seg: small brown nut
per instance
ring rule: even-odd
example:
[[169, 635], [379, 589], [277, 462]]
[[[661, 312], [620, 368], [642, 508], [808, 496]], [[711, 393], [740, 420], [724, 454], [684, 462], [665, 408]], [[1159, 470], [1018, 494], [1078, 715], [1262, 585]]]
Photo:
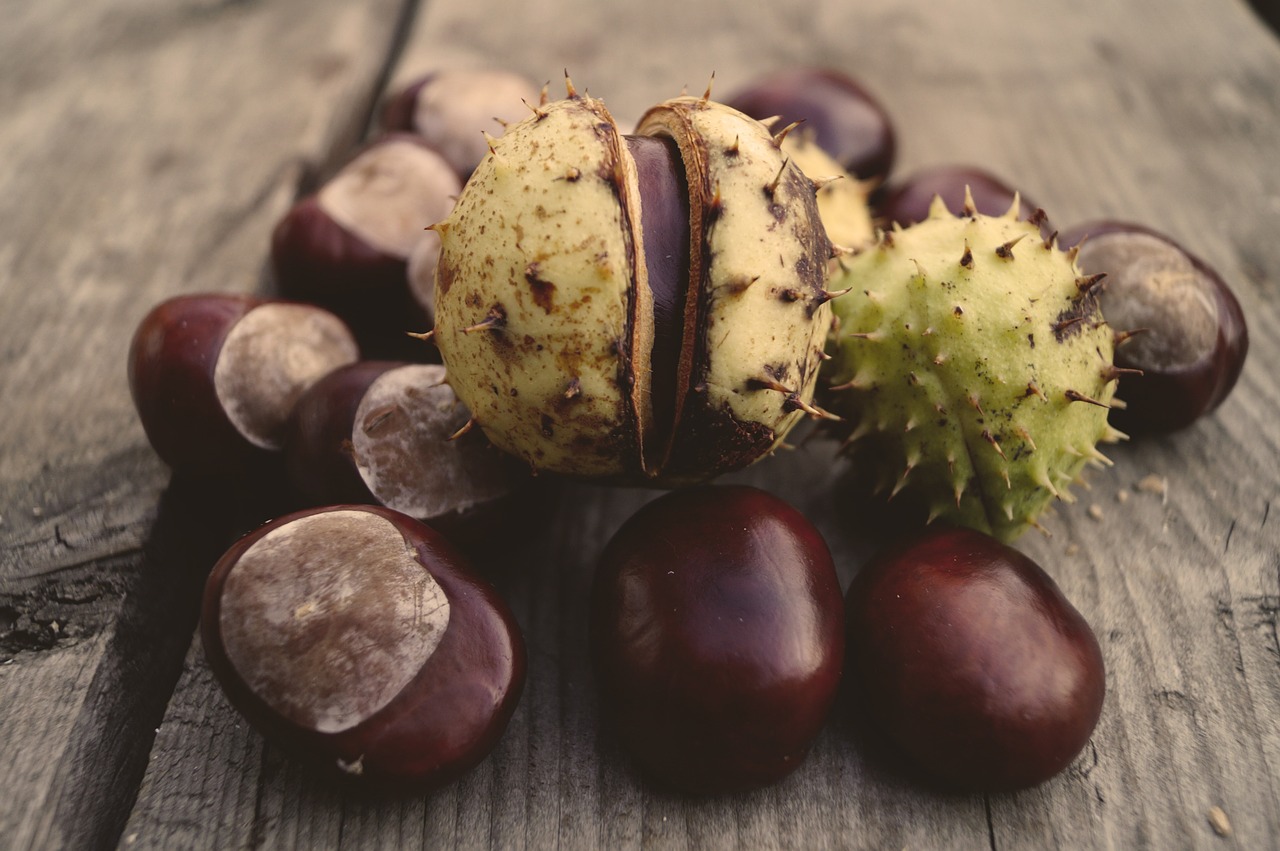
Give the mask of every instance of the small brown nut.
[[492, 535], [502, 524], [508, 506], [529, 484], [528, 470], [507, 455], [492, 448], [478, 431], [462, 434], [470, 415], [444, 380], [444, 369], [439, 365], [364, 360], [333, 371], [300, 398], [289, 421], [285, 442], [286, 471], [292, 485], [312, 505], [352, 502], [378, 504], [434, 525], [462, 546], [466, 538]]
[[502, 126], [519, 121], [527, 115], [526, 104], [537, 104], [540, 97], [539, 88], [520, 74], [497, 69], [452, 69], [431, 72], [406, 85], [385, 105], [381, 122], [387, 130], [410, 132], [420, 136], [441, 153], [464, 183], [487, 152], [484, 134], [500, 135]]
[[[355, 332], [367, 356], [420, 360], [428, 350], [406, 335], [432, 326], [433, 269], [440, 238], [428, 228], [447, 216], [462, 185], [446, 161], [420, 139], [408, 134], [394, 134], [373, 142], [312, 195], [298, 202], [277, 225], [272, 235], [271, 258], [276, 286], [284, 297], [319, 304], [344, 318]], [[415, 275], [411, 276], [408, 268], [414, 255]]]
[[234, 706], [268, 739], [335, 776], [400, 792], [436, 787], [454, 779], [482, 760], [498, 742], [518, 702], [525, 673], [525, 647], [511, 612], [491, 588], [473, 575], [462, 557], [433, 529], [401, 514], [373, 506], [335, 506], [290, 515], [263, 526], [234, 545], [216, 565], [205, 588], [200, 632], [208, 663]]
[[225, 476], [244, 473], [280, 448], [286, 422], [298, 398], [327, 372], [359, 358], [358, 344], [342, 321], [331, 313], [311, 305], [261, 299], [245, 295], [203, 294], [174, 297], [153, 308], [138, 326], [129, 353], [129, 385], [144, 429], [158, 455], [175, 470], [202, 475]]

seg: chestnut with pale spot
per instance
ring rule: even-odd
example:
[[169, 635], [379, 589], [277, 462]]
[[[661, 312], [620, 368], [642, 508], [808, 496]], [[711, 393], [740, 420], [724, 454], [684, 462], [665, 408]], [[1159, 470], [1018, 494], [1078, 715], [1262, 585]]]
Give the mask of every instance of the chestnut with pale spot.
[[153, 308], [141, 322], [132, 341], [129, 356], [129, 384], [142, 425], [157, 454], [175, 470], [199, 475], [234, 476], [247, 472], [280, 449], [285, 423], [299, 397], [314, 383], [334, 369], [357, 360], [360, 351], [353, 336], [341, 319], [316, 306], [228, 294], [202, 294], [174, 297]]
[[499, 740], [519, 700], [525, 669], [524, 644], [510, 611], [491, 588], [473, 575], [461, 555], [435, 530], [398, 512], [370, 506], [336, 506], [289, 515], [264, 526], [234, 545], [215, 566], [204, 591], [201, 637], [209, 664], [233, 705], [266, 737], [299, 758], [318, 764], [333, 776], [400, 791], [419, 791], [447, 784], [481, 761]]
[[299, 201], [279, 222], [272, 234], [271, 259], [277, 290], [285, 297], [321, 305], [346, 319], [368, 356], [421, 360], [429, 350], [408, 338], [407, 333], [429, 328], [433, 320], [435, 262], [439, 252], [439, 237], [428, 228], [449, 214], [462, 184], [442, 156], [411, 134], [393, 134], [375, 141], [357, 155], [317, 192]]
[[541, 98], [538, 86], [519, 74], [499, 69], [450, 69], [431, 72], [403, 86], [385, 105], [381, 118], [383, 126], [390, 131], [406, 131], [420, 136], [442, 154], [464, 183], [487, 152], [484, 134], [500, 136], [505, 125], [520, 120], [528, 114], [527, 104], [537, 104]]
[[331, 372], [300, 398], [288, 423], [284, 449], [287, 475], [295, 490], [310, 504], [353, 502], [378, 504], [433, 524], [453, 535], [496, 514], [530, 483], [527, 468], [490, 446], [479, 432], [459, 434], [471, 416], [446, 382], [443, 366], [382, 361], [362, 361]]
[[1106, 275], [1100, 298], [1101, 310], [1123, 344], [1116, 347], [1115, 364], [1127, 373], [1121, 378], [1120, 392], [1126, 404], [1112, 413], [1112, 420], [1120, 430], [1134, 434], [1168, 432], [1183, 428], [1217, 408], [1235, 386], [1248, 352], [1248, 331], [1243, 311], [1237, 297], [1216, 270], [1165, 235], [1139, 224], [1115, 221], [1100, 221], [1079, 225], [1061, 238], [1064, 245], [1077, 247], [1077, 262], [1084, 273]]

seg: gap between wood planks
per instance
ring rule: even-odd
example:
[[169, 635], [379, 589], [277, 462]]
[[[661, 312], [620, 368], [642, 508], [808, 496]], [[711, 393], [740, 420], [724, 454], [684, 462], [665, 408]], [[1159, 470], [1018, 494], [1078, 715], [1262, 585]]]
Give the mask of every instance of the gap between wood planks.
[[[65, 840], [70, 847], [117, 848], [138, 793], [159, 724], [181, 674], [184, 659], [198, 621], [199, 606], [205, 575], [229, 543], [262, 520], [291, 508], [281, 489], [221, 486], [173, 477], [160, 497], [159, 510], [144, 546], [99, 555], [76, 566], [69, 581], [110, 569], [118, 574], [121, 561], [141, 561], [132, 570], [110, 635], [71, 736], [72, 744], [55, 771], [54, 822], [66, 826]], [[366, 93], [323, 154], [298, 176], [295, 198], [310, 193], [359, 147], [374, 119], [383, 92], [398, 62], [425, 0], [403, 0], [383, 60]]]

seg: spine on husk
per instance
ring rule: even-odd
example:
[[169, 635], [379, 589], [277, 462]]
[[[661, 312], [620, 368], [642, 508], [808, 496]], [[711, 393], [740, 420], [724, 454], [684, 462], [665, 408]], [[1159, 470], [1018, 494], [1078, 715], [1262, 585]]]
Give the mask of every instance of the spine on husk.
[[825, 370], [823, 403], [845, 419], [838, 428], [857, 471], [894, 498], [919, 503], [930, 520], [941, 518], [1010, 540], [1033, 524], [1052, 499], [1071, 499], [1068, 489], [1088, 463], [1110, 464], [1096, 445], [1123, 437], [1106, 422], [1121, 371], [1112, 364], [1113, 336], [1097, 305], [1104, 276], [1082, 276], [1071, 254], [1040, 235], [1041, 214], [1020, 222], [1017, 203], [1002, 217], [977, 215], [970, 202], [958, 217], [936, 200], [928, 220], [882, 234], [875, 247], [845, 261], [836, 286], [850, 287], [850, 293], [835, 303], [837, 318], [829, 348], [832, 358]]

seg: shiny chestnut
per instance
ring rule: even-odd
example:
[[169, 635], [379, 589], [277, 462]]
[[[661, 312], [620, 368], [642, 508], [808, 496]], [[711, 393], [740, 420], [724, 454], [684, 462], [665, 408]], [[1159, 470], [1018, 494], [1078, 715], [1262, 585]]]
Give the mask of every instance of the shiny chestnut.
[[142, 425], [157, 454], [175, 470], [200, 475], [235, 475], [248, 471], [279, 450], [286, 421], [301, 394], [329, 371], [358, 359], [359, 351], [353, 335], [339, 318], [316, 306], [227, 294], [202, 294], [174, 297], [154, 307], [139, 324], [132, 341], [128, 361], [128, 381]]
[[766, 492], [743, 486], [709, 486], [672, 492], [646, 505], [619, 529], [602, 556], [593, 591], [592, 636], [596, 672], [606, 710], [624, 746], [643, 771], [663, 784], [698, 795], [748, 789], [778, 781], [800, 765], [826, 718], [838, 685], [843, 657], [841, 593], [828, 549], [818, 531], [793, 507]]
[[480, 762], [499, 741], [517, 704], [525, 672], [525, 652], [520, 632], [509, 610], [493, 590], [473, 575], [463, 558], [436, 530], [398, 513], [370, 506], [337, 506], [290, 515], [268, 524], [239, 541], [218, 562], [205, 586], [200, 636], [210, 666], [234, 707], [270, 741], [338, 778], [396, 791], [424, 790], [449, 782]]
[[1077, 262], [1084, 274], [1107, 274], [1100, 302], [1106, 320], [1121, 336], [1115, 355], [1116, 366], [1134, 371], [1121, 378], [1118, 394], [1127, 406], [1112, 412], [1111, 421], [1121, 430], [1132, 433], [1168, 432], [1184, 427], [1213, 410], [1226, 398], [1240, 376], [1248, 349], [1247, 325], [1238, 299], [1217, 271], [1164, 234], [1133, 222], [1101, 221], [1080, 225], [1061, 237], [1063, 247], [1078, 246]]
[[984, 534], [969, 529], [938, 529], [880, 555], [857, 574], [847, 593], [849, 679], [877, 730], [884, 734], [911, 771], [941, 785], [968, 790], [1012, 790], [1036, 785], [1063, 770], [1086, 744], [1100, 716], [1106, 686], [1103, 659], [1094, 632], [1050, 577], [1028, 557]]
[[274, 228], [271, 244], [271, 261], [277, 290], [283, 297], [318, 304], [344, 318], [353, 330], [367, 356], [423, 361], [433, 350], [407, 335], [431, 328], [434, 305], [434, 273], [441, 243], [436, 233], [427, 229], [447, 216], [462, 185], [442, 155], [411, 134], [392, 134], [373, 141], [317, 191], [296, 203]]
[[495, 530], [485, 521], [499, 521], [508, 505], [531, 483], [527, 468], [490, 446], [478, 430], [466, 431], [470, 415], [446, 382], [443, 366], [381, 361], [361, 361], [332, 371], [299, 398], [285, 430], [284, 452], [287, 475], [295, 491], [310, 505], [345, 502], [378, 504], [433, 524], [461, 545], [460, 536], [490, 537]]

